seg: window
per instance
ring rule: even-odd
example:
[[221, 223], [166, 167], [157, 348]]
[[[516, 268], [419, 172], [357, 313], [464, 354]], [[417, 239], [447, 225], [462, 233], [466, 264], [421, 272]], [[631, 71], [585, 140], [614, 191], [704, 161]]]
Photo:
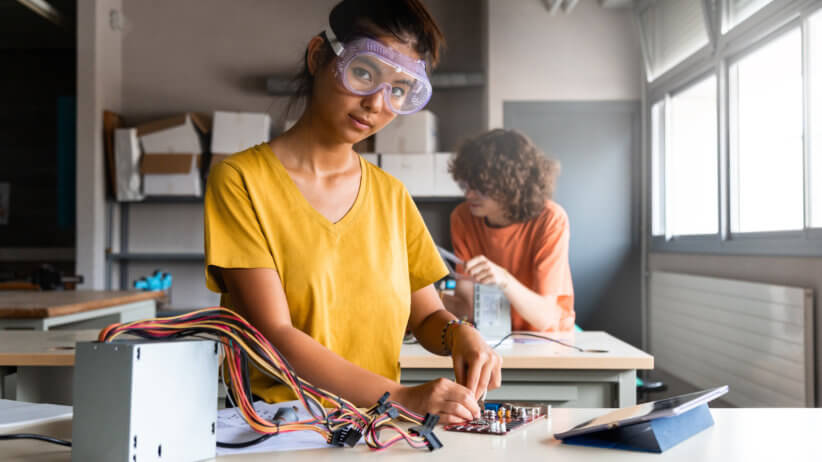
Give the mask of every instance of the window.
[[725, 5], [725, 18], [723, 28], [724, 33], [736, 26], [771, 2], [773, 0], [723, 0]]
[[672, 236], [714, 234], [718, 232], [718, 191], [717, 114], [716, 76], [711, 76], [670, 97], [668, 112], [668, 125], [665, 130], [665, 235]]
[[809, 110], [810, 122], [809, 126], [810, 144], [809, 160], [810, 170], [810, 223], [812, 227], [822, 227], [822, 12], [818, 12], [809, 19], [809, 39], [810, 63], [809, 78], [810, 105]]
[[703, 12], [703, 0], [666, 0], [653, 3], [640, 13], [640, 21], [646, 59], [648, 63], [648, 78], [652, 80], [682, 61], [709, 43], [709, 39]]
[[652, 106], [651, 115], [651, 196], [652, 218], [652, 235], [657, 236], [665, 234], [664, 219], [665, 218], [663, 205], [664, 201], [663, 191], [664, 185], [664, 164], [663, 160], [664, 152], [663, 146], [664, 138], [664, 101], [660, 101]]
[[[732, 33], [713, 36], [713, 54], [704, 49], [667, 72], [663, 78], [646, 82], [648, 125], [649, 171], [650, 251], [663, 251], [744, 255], [822, 256], [822, 1], [794, 0], [703, 0], [710, 10], [705, 22], [724, 26], [745, 22]], [[641, 16], [648, 8], [668, 0], [644, 1], [637, 14]]]
[[801, 32], [798, 28], [776, 39], [730, 66], [731, 174], [731, 232], [752, 232], [798, 230], [804, 227], [803, 105], [802, 54]]

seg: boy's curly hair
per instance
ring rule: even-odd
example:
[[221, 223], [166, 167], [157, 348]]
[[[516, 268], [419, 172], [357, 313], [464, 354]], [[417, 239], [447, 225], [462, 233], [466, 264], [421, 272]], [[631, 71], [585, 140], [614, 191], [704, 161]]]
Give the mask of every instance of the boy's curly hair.
[[549, 158], [524, 134], [516, 130], [493, 129], [463, 142], [449, 165], [449, 172], [456, 181], [499, 202], [506, 212], [507, 218], [515, 222], [524, 222], [536, 217], [544, 210], [546, 200], [551, 199], [560, 169], [559, 162]]

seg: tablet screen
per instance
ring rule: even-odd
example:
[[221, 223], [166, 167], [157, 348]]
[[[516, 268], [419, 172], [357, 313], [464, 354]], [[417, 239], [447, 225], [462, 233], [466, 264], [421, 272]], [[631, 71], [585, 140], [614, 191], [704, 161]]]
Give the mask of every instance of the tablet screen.
[[677, 396], [617, 410], [582, 423], [568, 431], [556, 434], [556, 438], [560, 439], [587, 433], [651, 420], [655, 418], [679, 415], [702, 404], [706, 403], [728, 392], [728, 386], [714, 388]]

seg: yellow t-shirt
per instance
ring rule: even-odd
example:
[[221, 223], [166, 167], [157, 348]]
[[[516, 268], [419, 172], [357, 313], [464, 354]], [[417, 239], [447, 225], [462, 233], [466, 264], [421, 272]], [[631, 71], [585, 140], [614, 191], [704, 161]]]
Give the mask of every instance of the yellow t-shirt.
[[[222, 294], [221, 305], [232, 308], [231, 299], [216, 268], [276, 268], [286, 294], [293, 325], [350, 362], [393, 380], [400, 380], [399, 354], [410, 311], [410, 294], [447, 275], [447, 271], [416, 206], [402, 183], [360, 157], [361, 184], [353, 206], [339, 222], [333, 224], [308, 203], [268, 144], [262, 144], [228, 157], [210, 171], [205, 198], [205, 243], [207, 288]], [[252, 367], [252, 391], [269, 402], [296, 399], [286, 387], [278, 384]]]

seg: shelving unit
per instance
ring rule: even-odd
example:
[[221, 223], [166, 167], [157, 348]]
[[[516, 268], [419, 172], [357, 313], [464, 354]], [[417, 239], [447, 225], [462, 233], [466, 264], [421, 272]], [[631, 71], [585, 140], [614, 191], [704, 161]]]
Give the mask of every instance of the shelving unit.
[[[136, 202], [118, 202], [110, 201], [109, 206], [109, 229], [107, 249], [113, 249], [114, 212], [113, 207], [120, 206], [119, 221], [119, 245], [120, 251], [110, 251], [106, 256], [107, 275], [106, 280], [106, 290], [112, 290], [112, 272], [114, 263], [119, 265], [119, 288], [124, 289], [129, 288], [130, 284], [128, 271], [130, 262], [179, 262], [204, 263], [205, 257], [204, 252], [139, 252], [129, 251], [129, 238], [130, 212], [132, 204], [203, 204], [203, 197], [165, 196], [167, 197], [149, 197], [142, 201]], [[464, 199], [458, 196], [417, 196], [412, 199], [420, 206], [427, 204], [455, 204]]]
[[[129, 251], [129, 229], [131, 204], [203, 204], [203, 197], [171, 196], [148, 197], [142, 201], [132, 202], [119, 202], [113, 201], [109, 202], [107, 247], [109, 251], [106, 255], [106, 288], [110, 290], [112, 286], [112, 270], [115, 263], [119, 265], [119, 288], [125, 289], [130, 287], [128, 270], [130, 262], [204, 262], [205, 256], [203, 252], [135, 252]], [[119, 252], [113, 251], [114, 206], [119, 206]]]

